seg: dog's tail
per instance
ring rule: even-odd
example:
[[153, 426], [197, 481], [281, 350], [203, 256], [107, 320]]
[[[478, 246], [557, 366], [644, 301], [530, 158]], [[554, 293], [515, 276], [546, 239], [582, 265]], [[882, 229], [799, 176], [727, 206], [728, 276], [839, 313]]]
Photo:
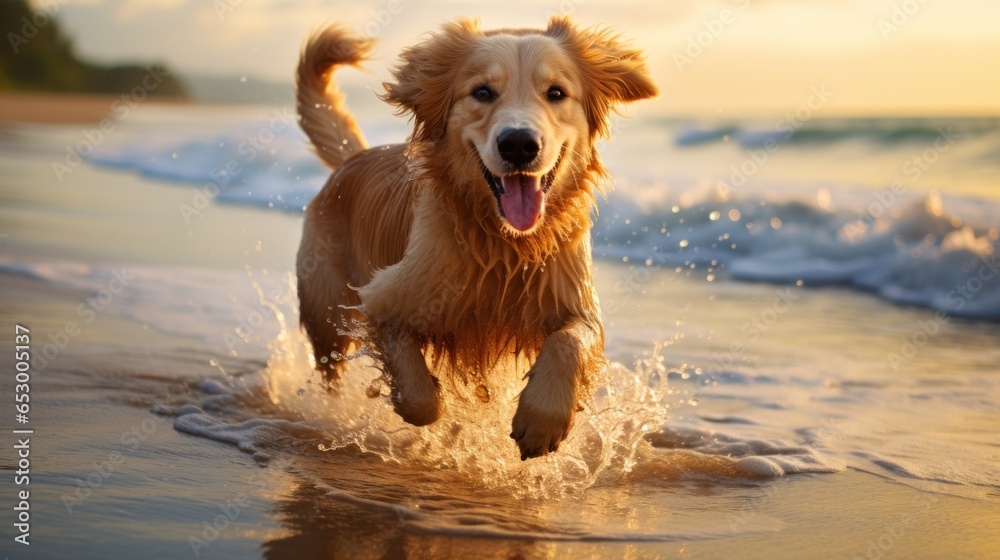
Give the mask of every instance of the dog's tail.
[[353, 154], [367, 148], [367, 143], [355, 120], [346, 110], [343, 104], [344, 97], [336, 88], [331, 79], [334, 70], [341, 65], [357, 65], [367, 57], [373, 46], [371, 39], [354, 36], [343, 28], [332, 26], [315, 32], [308, 40], [302, 51], [297, 71], [296, 87], [298, 112], [301, 126], [312, 142], [318, 155], [329, 167], [336, 169]]

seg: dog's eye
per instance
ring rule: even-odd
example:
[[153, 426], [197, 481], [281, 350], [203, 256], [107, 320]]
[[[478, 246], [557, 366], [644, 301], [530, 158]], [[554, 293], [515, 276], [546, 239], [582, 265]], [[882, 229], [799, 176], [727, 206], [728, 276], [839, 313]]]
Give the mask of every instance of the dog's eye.
[[481, 102], [490, 102], [496, 98], [496, 93], [486, 85], [480, 85], [473, 89], [472, 95], [475, 99]]
[[548, 90], [546, 94], [547, 99], [554, 102], [563, 100], [566, 98], [566, 94], [564, 90], [557, 86], [551, 86]]

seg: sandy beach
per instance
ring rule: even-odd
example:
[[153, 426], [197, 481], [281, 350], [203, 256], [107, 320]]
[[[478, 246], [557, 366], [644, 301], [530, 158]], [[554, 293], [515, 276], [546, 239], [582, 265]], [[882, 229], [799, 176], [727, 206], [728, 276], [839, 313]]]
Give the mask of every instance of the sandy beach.
[[7, 123], [70, 124], [96, 123], [111, 114], [111, 107], [117, 97], [109, 95], [63, 94], [36, 92], [6, 92], [0, 92], [0, 122]]
[[[13, 541], [17, 529], [8, 522], [0, 550], [14, 558], [105, 558], [128, 550], [147, 559], [176, 558], [993, 558], [1000, 552], [1000, 481], [995, 470], [998, 382], [995, 370], [997, 323], [952, 320], [904, 376], [888, 374], [883, 357], [910, 325], [934, 316], [932, 310], [894, 305], [846, 288], [802, 289], [741, 365], [720, 371], [713, 359], [737, 339], [746, 319], [762, 315], [784, 287], [763, 283], [707, 282], [662, 265], [637, 274], [634, 259], [598, 258], [595, 282], [605, 304], [613, 387], [601, 395], [559, 457], [521, 463], [505, 433], [513, 409], [500, 397], [480, 409], [452, 402], [465, 417], [424, 429], [403, 426], [382, 401], [363, 394], [375, 371], [361, 363], [343, 397], [330, 397], [313, 382], [289, 284], [302, 221], [300, 213], [215, 201], [190, 221], [178, 210], [200, 186], [84, 163], [58, 180], [52, 167], [85, 126], [104, 117], [107, 99], [17, 95], [0, 100], [0, 285], [2, 345], [12, 350], [16, 324], [30, 329], [34, 366], [30, 383], [30, 549]], [[109, 137], [107, 146], [129, 145], [170, 121], [199, 119], [211, 108], [147, 107]], [[16, 472], [14, 404], [14, 376], [1, 380], [6, 437], [0, 467]], [[4, 476], [0, 503], [17, 506], [15, 477]], [[2, 371], [15, 372], [13, 352], [3, 351]], [[516, 394], [516, 375], [495, 394]], [[922, 461], [920, 452], [937, 453], [940, 460]]]

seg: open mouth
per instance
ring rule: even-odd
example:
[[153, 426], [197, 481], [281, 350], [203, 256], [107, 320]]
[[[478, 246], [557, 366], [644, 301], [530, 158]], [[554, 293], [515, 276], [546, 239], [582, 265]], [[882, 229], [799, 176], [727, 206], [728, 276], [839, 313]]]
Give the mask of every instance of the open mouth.
[[548, 172], [542, 175], [522, 173], [516, 173], [498, 176], [492, 173], [483, 162], [483, 175], [496, 198], [501, 216], [513, 227], [519, 231], [526, 232], [533, 228], [540, 218], [544, 204], [544, 195], [551, 187], [565, 151], [565, 145], [555, 163]]

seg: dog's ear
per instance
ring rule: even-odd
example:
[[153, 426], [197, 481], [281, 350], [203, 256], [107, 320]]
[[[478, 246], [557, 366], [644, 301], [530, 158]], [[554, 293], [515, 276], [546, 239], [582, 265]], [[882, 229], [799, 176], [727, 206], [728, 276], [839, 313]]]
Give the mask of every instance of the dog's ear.
[[546, 34], [558, 40], [575, 56], [585, 83], [584, 102], [592, 137], [608, 135], [610, 112], [619, 105], [656, 96], [659, 92], [650, 75], [642, 51], [630, 48], [619, 40], [618, 36], [606, 28], [578, 29], [566, 16], [555, 16], [550, 19]]
[[403, 51], [398, 65], [392, 69], [393, 82], [383, 83], [386, 93], [380, 98], [397, 107], [399, 114], [411, 114], [414, 120], [413, 141], [435, 141], [444, 137], [449, 110], [454, 101], [453, 83], [455, 70], [459, 68], [478, 38], [482, 36], [478, 20], [460, 19], [444, 25], [441, 31], [432, 35], [421, 43]]

